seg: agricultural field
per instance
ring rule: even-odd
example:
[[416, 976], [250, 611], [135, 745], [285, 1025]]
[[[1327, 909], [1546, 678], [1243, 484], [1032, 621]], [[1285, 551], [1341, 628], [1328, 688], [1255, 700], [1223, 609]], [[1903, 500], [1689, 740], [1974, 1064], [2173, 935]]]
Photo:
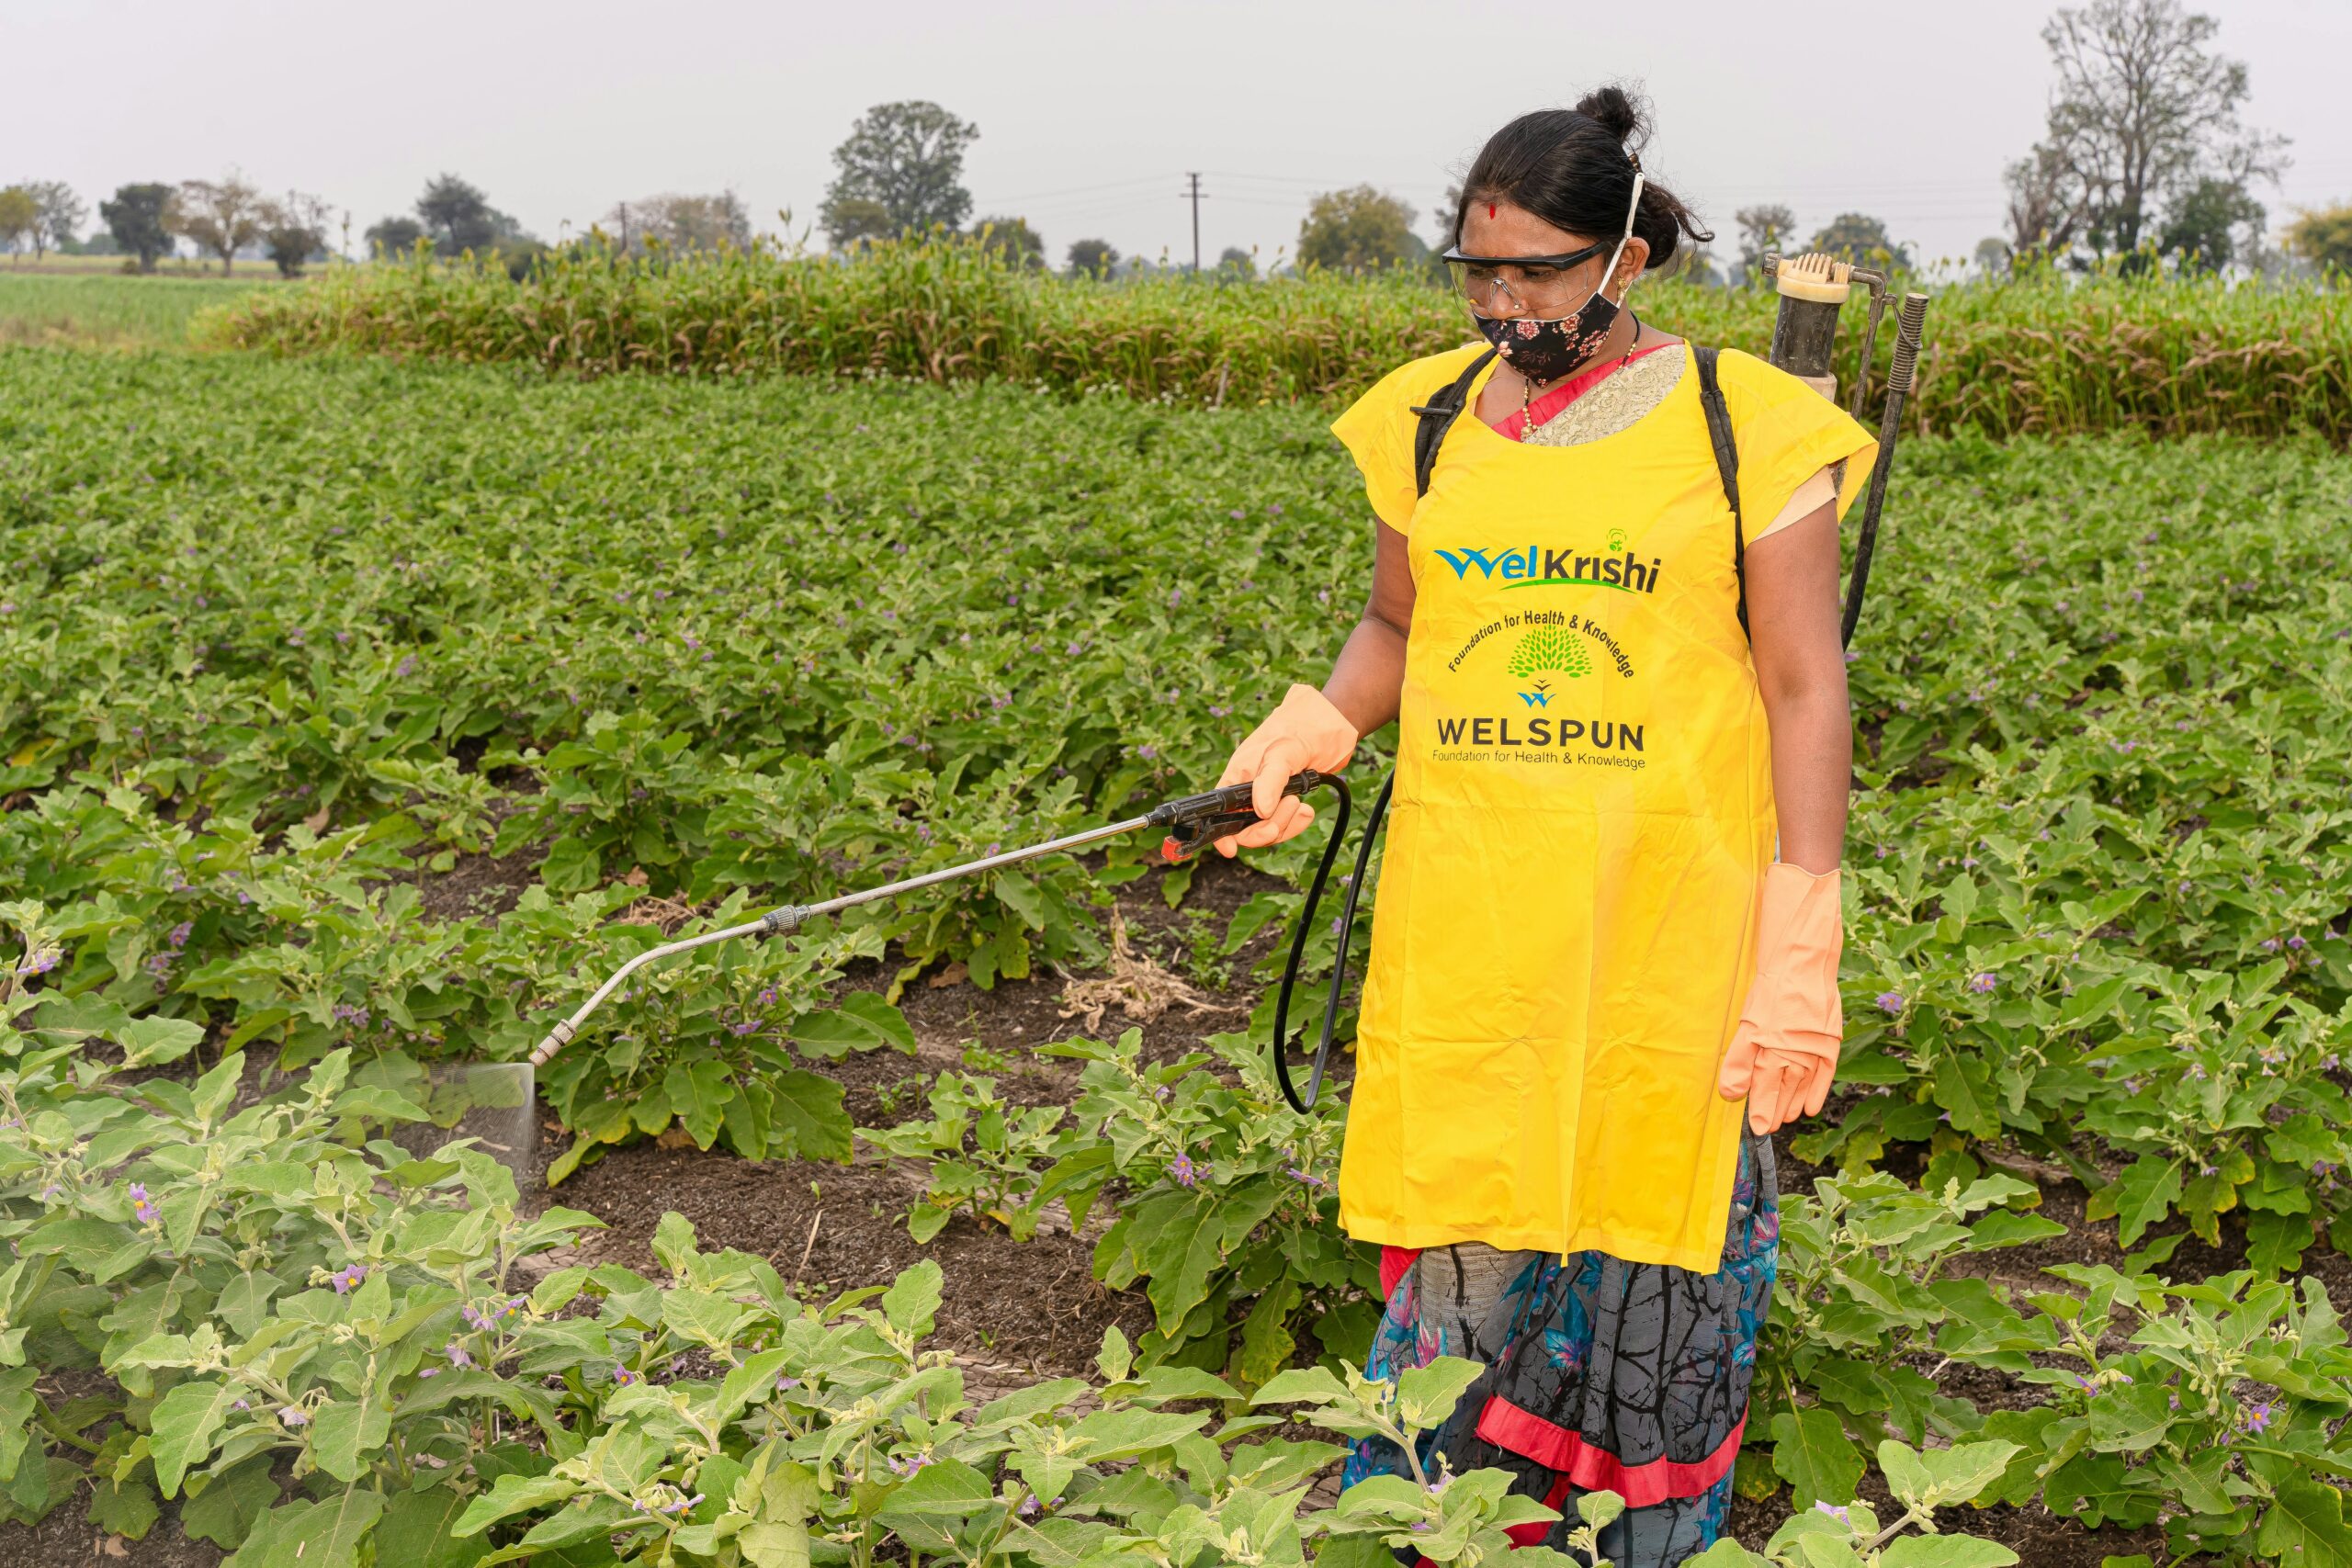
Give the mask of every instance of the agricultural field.
[[[160, 1561], [544, 1562], [1282, 1561], [1385, 1563], [1392, 1532], [1476, 1562], [1515, 1516], [1486, 1481], [1335, 1493], [1340, 1438], [1425, 1428], [1466, 1381], [1442, 1361], [1392, 1390], [1353, 1378], [1377, 1311], [1374, 1261], [1333, 1225], [1343, 1096], [1302, 1119], [1281, 1108], [1262, 1057], [1277, 950], [1318, 833], [1238, 864], [1163, 867], [1141, 839], [651, 969], [541, 1075], [546, 1191], [479, 1153], [420, 1159], [391, 1131], [429, 1114], [424, 1063], [518, 1059], [618, 961], [672, 935], [1048, 838], [1212, 783], [1233, 742], [1293, 678], [1319, 676], [1359, 611], [1371, 553], [1359, 488], [1312, 403], [1202, 408], [1050, 387], [747, 375], [555, 377], [532, 365], [12, 350], [0, 355], [0, 1496], [18, 1551], [87, 1551], [91, 1525]], [[2348, 1562], [2352, 1166], [2352, 461], [2318, 433], [2153, 440], [2135, 428], [2061, 441], [1963, 433], [1907, 441], [1851, 671], [1864, 748], [1850, 842], [1846, 1058], [1829, 1112], [1782, 1135], [1783, 1249], [1724, 1563], [1847, 1562], [1884, 1528], [1906, 1564]], [[1385, 769], [1376, 735], [1352, 765], [1363, 789]]]
[[191, 321], [200, 310], [234, 302], [254, 289], [277, 283], [276, 274], [265, 265], [231, 277], [168, 275], [146, 276], [54, 268], [0, 269], [0, 344], [109, 348], [179, 347], [187, 344]]

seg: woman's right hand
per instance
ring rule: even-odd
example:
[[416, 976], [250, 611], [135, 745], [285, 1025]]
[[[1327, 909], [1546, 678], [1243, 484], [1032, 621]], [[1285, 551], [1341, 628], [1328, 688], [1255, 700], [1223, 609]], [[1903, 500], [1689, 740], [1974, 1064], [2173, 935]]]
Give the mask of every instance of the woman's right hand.
[[1299, 796], [1282, 794], [1291, 775], [1308, 767], [1323, 773], [1338, 772], [1352, 755], [1359, 734], [1342, 713], [1319, 692], [1302, 683], [1294, 683], [1281, 705], [1239, 744], [1219, 780], [1218, 788], [1248, 781], [1253, 784], [1253, 805], [1261, 821], [1238, 833], [1214, 841], [1218, 853], [1231, 859], [1238, 847], [1261, 847], [1278, 843], [1306, 829], [1315, 819], [1314, 808]]

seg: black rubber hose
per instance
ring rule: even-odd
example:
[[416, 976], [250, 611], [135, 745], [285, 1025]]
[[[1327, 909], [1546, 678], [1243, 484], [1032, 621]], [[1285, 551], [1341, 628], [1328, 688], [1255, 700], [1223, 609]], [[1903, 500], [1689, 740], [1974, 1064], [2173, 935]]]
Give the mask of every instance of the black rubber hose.
[[1340, 807], [1313, 881], [1297, 918], [1288, 959], [1278, 993], [1272, 1054], [1276, 1077], [1284, 1099], [1302, 1115], [1310, 1112], [1319, 1095], [1346, 979], [1353, 920], [1366, 875], [1371, 851], [1389, 802], [1394, 781], [1393, 771], [1382, 786], [1368, 815], [1340, 916], [1334, 965], [1319, 1036], [1314, 1054], [1305, 1097], [1298, 1092], [1289, 1068], [1287, 1017], [1291, 997], [1329, 874], [1347, 834], [1351, 807], [1351, 795], [1344, 779], [1326, 778], [1339, 792]]

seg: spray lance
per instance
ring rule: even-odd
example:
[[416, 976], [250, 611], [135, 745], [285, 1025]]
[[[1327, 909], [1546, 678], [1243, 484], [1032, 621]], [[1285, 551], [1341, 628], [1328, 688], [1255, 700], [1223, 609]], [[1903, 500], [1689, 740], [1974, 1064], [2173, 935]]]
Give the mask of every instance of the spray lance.
[[[532, 1069], [544, 1066], [574, 1039], [585, 1021], [638, 969], [663, 958], [729, 940], [765, 938], [788, 932], [812, 919], [1051, 854], [1069, 852], [1139, 829], [1163, 829], [1162, 858], [1170, 863], [1183, 859], [1205, 844], [1259, 821], [1253, 804], [1253, 784], [1244, 783], [1163, 802], [1144, 814], [1054, 840], [808, 905], [788, 905], [774, 909], [757, 919], [650, 948], [622, 965], [565, 1020], [556, 1024], [527, 1057]], [[1318, 896], [1338, 844], [1344, 839], [1351, 803], [1345, 781], [1329, 774], [1306, 769], [1286, 780], [1283, 794], [1299, 796], [1328, 785], [1340, 795], [1340, 810], [1314, 889]], [[1351, 914], [1355, 900], [1351, 888], [1348, 908]]]

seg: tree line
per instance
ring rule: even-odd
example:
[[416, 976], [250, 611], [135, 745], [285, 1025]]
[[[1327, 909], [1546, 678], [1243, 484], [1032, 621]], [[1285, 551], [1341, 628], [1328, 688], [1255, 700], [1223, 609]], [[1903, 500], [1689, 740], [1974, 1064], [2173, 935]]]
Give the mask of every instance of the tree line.
[[[0, 248], [44, 258], [49, 252], [121, 255], [129, 271], [151, 272], [183, 242], [232, 274], [236, 260], [260, 254], [288, 277], [326, 258], [334, 210], [323, 199], [297, 191], [272, 197], [233, 170], [220, 179], [130, 183], [98, 204], [99, 229], [83, 236], [89, 208], [68, 184], [33, 179], [0, 190]], [[363, 242], [376, 257], [473, 254], [503, 264], [518, 277], [548, 246], [492, 202], [479, 186], [446, 172], [429, 180], [410, 212], [386, 216], [364, 231]], [[594, 242], [640, 255], [659, 247], [689, 248], [752, 244], [750, 216], [740, 198], [729, 190], [714, 195], [662, 194], [616, 204], [591, 233]], [[341, 218], [343, 249], [349, 250], [349, 214]]]
[[[2286, 139], [2245, 126], [2242, 115], [2251, 89], [2245, 66], [2217, 52], [2218, 22], [2173, 0], [2097, 0], [2056, 12], [2042, 32], [2055, 77], [2042, 137], [2005, 172], [2007, 233], [1982, 240], [1973, 259], [1988, 275], [2031, 267], [2152, 269], [2167, 262], [2186, 273], [2295, 259], [2317, 270], [2352, 271], [2352, 203], [2299, 216], [2278, 253], [2265, 248], [2267, 215], [2255, 189], [2275, 186], [2287, 165]], [[967, 224], [974, 203], [962, 183], [963, 155], [979, 130], [935, 103], [912, 99], [872, 107], [832, 154], [837, 170], [819, 218], [836, 250], [910, 232], [967, 231], [1025, 267], [1045, 268], [1045, 244], [1022, 216], [998, 215]], [[1295, 257], [1301, 265], [1351, 272], [1424, 265], [1430, 254], [1408, 203], [1369, 184], [1314, 195], [1297, 237]], [[1787, 204], [1759, 203], [1737, 209], [1734, 278], [1754, 276], [1766, 254], [1803, 244], [1854, 261], [1907, 270], [1917, 259], [1878, 217], [1847, 210], [1806, 231]], [[1120, 254], [1106, 239], [1083, 238], [1068, 247], [1067, 272], [1106, 276], [1122, 268]], [[1702, 248], [1680, 265], [1704, 281], [1720, 281], [1712, 253]], [[1453, 242], [1459, 190], [1434, 214], [1442, 243]], [[1254, 272], [1251, 254], [1228, 248], [1217, 263], [1222, 273]]]
[[[2245, 66], [2217, 52], [2218, 22], [2173, 0], [2093, 0], [2057, 10], [2041, 32], [2055, 75], [2042, 135], [2005, 171], [2006, 233], [1983, 239], [1973, 259], [1989, 275], [2021, 268], [2218, 271], [2238, 265], [2352, 272], [2352, 203], [2301, 214], [2270, 251], [2257, 186], [2275, 186], [2287, 165], [2286, 139], [2248, 126], [2242, 116], [2251, 91]], [[231, 271], [237, 257], [260, 254], [288, 276], [327, 254], [329, 205], [300, 191], [269, 196], [233, 171], [221, 179], [125, 184], [98, 207], [103, 233], [80, 241], [87, 209], [63, 181], [30, 180], [0, 190], [0, 248], [42, 255], [53, 249], [118, 253], [146, 272], [182, 241]], [[869, 108], [838, 147], [819, 221], [836, 252], [909, 233], [965, 232], [1023, 269], [1046, 269], [1045, 241], [1022, 215], [973, 216], [963, 158], [980, 130], [933, 101], [902, 100]], [[368, 250], [380, 257], [474, 254], [521, 276], [548, 246], [464, 178], [446, 172], [430, 180], [410, 211], [384, 217], [363, 231]], [[1349, 271], [1430, 266], [1431, 248], [1415, 231], [1417, 213], [1398, 197], [1368, 184], [1314, 195], [1298, 233], [1294, 258], [1302, 266]], [[733, 191], [707, 195], [663, 193], [614, 205], [580, 242], [634, 254], [752, 243], [750, 217]], [[1794, 247], [1804, 231], [1786, 204], [1760, 203], [1736, 211], [1737, 252], [1722, 277], [1711, 250], [1696, 249], [1679, 266], [1704, 282], [1752, 278], [1767, 253]], [[1877, 217], [1848, 210], [1814, 228], [1804, 244], [1858, 262], [1908, 269], [1916, 258]], [[1152, 268], [1098, 236], [1067, 246], [1064, 271], [1104, 278]], [[1256, 255], [1235, 246], [1217, 258], [1217, 276], [1255, 276]], [[1442, 244], [1452, 241], [1459, 191], [1435, 212]], [[349, 213], [343, 214], [341, 248], [349, 254]]]

